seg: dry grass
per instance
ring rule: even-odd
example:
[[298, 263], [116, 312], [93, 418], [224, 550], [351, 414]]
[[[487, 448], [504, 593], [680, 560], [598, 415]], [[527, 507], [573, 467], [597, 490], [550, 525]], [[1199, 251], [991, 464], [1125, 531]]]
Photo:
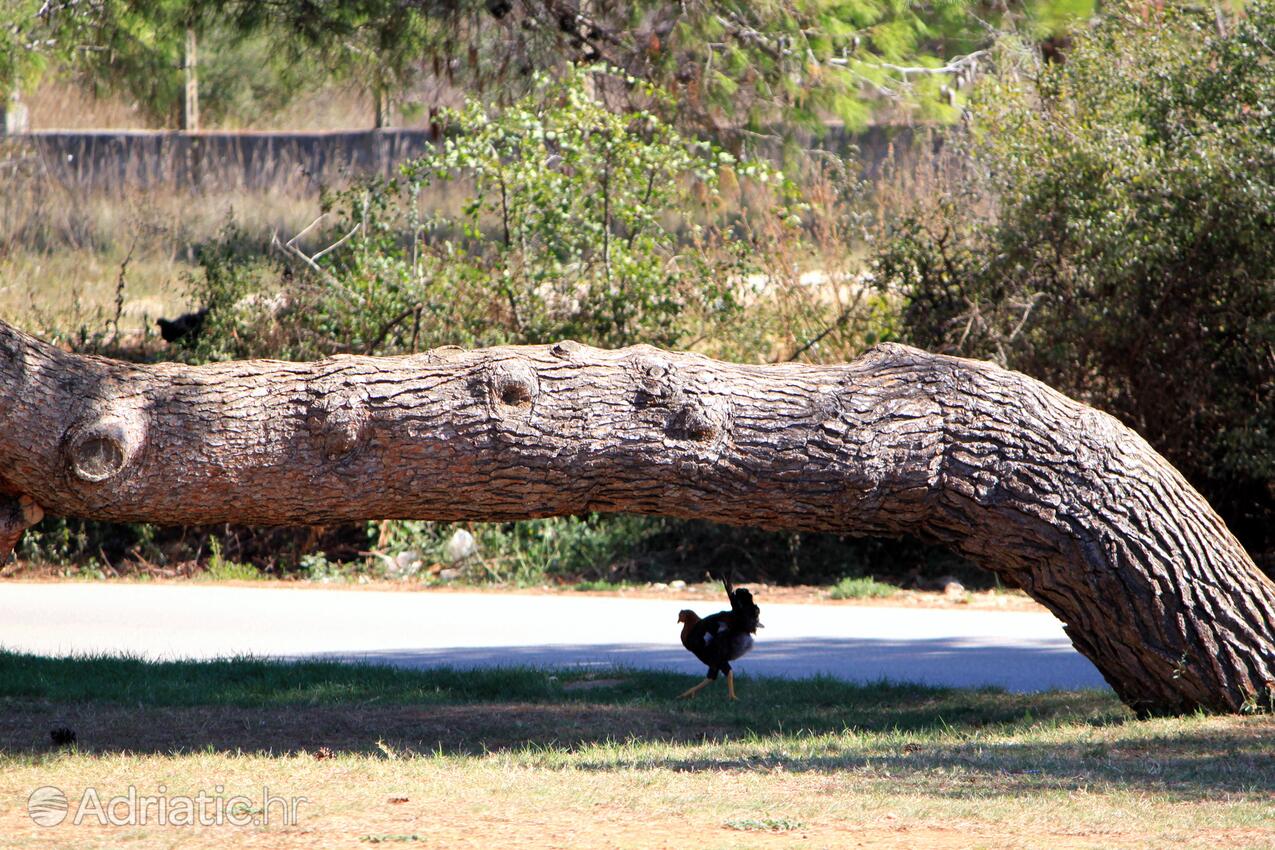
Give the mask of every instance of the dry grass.
[[[1094, 727], [1076, 723], [984, 732], [792, 734], [686, 744], [683, 739], [713, 732], [673, 710], [643, 712], [640, 736], [608, 742], [633, 730], [628, 709], [479, 704], [466, 707], [382, 710], [258, 710], [217, 717], [200, 708], [138, 717], [132, 725], [172, 721], [185, 712], [186, 729], [275, 727], [309, 734], [315, 723], [381, 728], [385, 734], [371, 754], [314, 748], [281, 756], [223, 748], [175, 754], [146, 750], [1, 756], [0, 797], [22, 802], [34, 788], [53, 784], [74, 800], [89, 786], [104, 797], [126, 794], [130, 784], [141, 794], [191, 795], [221, 784], [225, 795], [301, 797], [296, 825], [189, 827], [34, 826], [19, 803], [0, 814], [0, 847], [215, 847], [310, 848], [398, 842], [445, 847], [737, 847], [741, 846], [1071, 848], [1254, 848], [1275, 846], [1269, 720], [1202, 718]], [[400, 741], [422, 729], [452, 728], [477, 740], [509, 740], [484, 754], [404, 749]], [[558, 740], [584, 733], [587, 744], [518, 746], [520, 735], [556, 724]], [[1233, 764], [1231, 781], [1197, 781], [1191, 777], [1205, 762]], [[682, 743], [658, 739], [672, 719]]]
[[189, 306], [188, 277], [196, 272], [199, 247], [215, 239], [232, 220], [246, 239], [266, 252], [272, 232], [289, 238], [317, 216], [319, 204], [317, 187], [301, 179], [269, 191], [210, 186], [196, 192], [175, 189], [83, 192], [46, 176], [38, 163], [20, 163], [9, 169], [0, 169], [0, 318], [46, 336], [102, 331], [115, 314], [117, 295], [123, 296], [120, 332], [136, 335], [160, 316], [170, 316]]
[[[158, 665], [97, 659], [59, 661], [9, 655], [0, 700], [0, 800], [0, 848], [171, 847], [328, 848], [380, 843], [451, 847], [720, 847], [1275, 848], [1275, 720], [1269, 717], [1195, 717], [1136, 721], [1106, 693], [1019, 695], [875, 685], [858, 687], [822, 680], [791, 682], [749, 679], [741, 704], [708, 697], [687, 703], [670, 700], [688, 677], [620, 671], [601, 680], [582, 674], [515, 669], [469, 674], [251, 662]], [[24, 802], [35, 788], [50, 785], [64, 790], [74, 806], [90, 786], [103, 798], [120, 795], [195, 795], [301, 797], [297, 822], [197, 827], [80, 824], [41, 828], [29, 820]], [[47, 731], [64, 725], [78, 732], [76, 748], [54, 749]], [[87, 680], [102, 698], [86, 702], [66, 698]]]
[[[92, 331], [104, 329], [114, 316], [116, 287], [124, 257], [88, 251], [69, 251], [48, 255], [26, 253], [0, 258], [0, 317], [22, 327], [49, 335], [59, 330], [74, 332], [83, 327]], [[175, 256], [152, 256], [133, 257], [128, 264], [120, 326], [122, 334], [140, 334], [148, 327], [154, 333], [155, 319], [180, 314], [189, 305], [184, 280], [194, 267]]]
[[[95, 97], [74, 83], [49, 77], [23, 98], [29, 108], [31, 130], [153, 129], [154, 121], [123, 97]], [[372, 100], [353, 86], [329, 84], [301, 94], [281, 111], [254, 123], [251, 130], [276, 130], [297, 132], [356, 129], [370, 129], [375, 121]], [[205, 129], [244, 130], [243, 123], [233, 120], [205, 125]]]
[[24, 93], [23, 98], [29, 110], [30, 129], [34, 131], [53, 130], [143, 129], [148, 126], [147, 118], [137, 106], [122, 98], [110, 97], [96, 97], [79, 86], [50, 76], [32, 91]]

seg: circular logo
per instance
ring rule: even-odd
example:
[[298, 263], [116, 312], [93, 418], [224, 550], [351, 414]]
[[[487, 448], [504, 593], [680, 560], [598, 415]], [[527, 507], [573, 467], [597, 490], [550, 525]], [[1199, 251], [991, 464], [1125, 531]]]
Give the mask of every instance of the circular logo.
[[28, 800], [28, 812], [33, 822], [42, 827], [53, 827], [59, 825], [66, 817], [69, 807], [67, 797], [60, 789], [50, 786], [44, 786], [33, 791]]

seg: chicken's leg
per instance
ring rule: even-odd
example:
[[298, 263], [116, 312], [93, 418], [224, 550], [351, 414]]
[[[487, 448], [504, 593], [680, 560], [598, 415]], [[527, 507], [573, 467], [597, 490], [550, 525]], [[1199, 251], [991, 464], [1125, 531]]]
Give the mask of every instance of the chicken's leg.
[[713, 680], [709, 678], [706, 678], [695, 686], [678, 696], [679, 699], [691, 699], [702, 689], [711, 683]]
[[738, 699], [735, 692], [734, 683], [733, 670], [727, 672], [727, 679], [728, 695], [730, 700], [734, 701]]

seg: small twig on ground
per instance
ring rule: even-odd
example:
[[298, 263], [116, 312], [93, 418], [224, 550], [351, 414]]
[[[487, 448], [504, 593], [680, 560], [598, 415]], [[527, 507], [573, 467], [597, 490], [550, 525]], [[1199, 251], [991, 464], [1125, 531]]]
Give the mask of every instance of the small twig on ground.
[[121, 573], [115, 568], [106, 554], [105, 555], [104, 547], [99, 546], [99, 554], [105, 567], [114, 577], [119, 578]]
[[119, 343], [120, 332], [119, 325], [122, 314], [125, 298], [127, 268], [131, 261], [137, 244], [137, 236], [135, 232], [128, 250], [120, 265], [117, 277], [115, 296], [115, 312], [111, 322], [113, 328], [112, 339], [112, 344]]

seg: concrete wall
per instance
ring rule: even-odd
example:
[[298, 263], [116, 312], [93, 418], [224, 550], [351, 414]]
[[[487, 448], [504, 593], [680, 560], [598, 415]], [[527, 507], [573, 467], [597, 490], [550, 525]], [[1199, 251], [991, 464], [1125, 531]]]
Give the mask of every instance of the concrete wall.
[[286, 133], [107, 131], [80, 132], [45, 131], [9, 136], [7, 140], [38, 160], [51, 176], [80, 187], [105, 190], [167, 186], [270, 188], [300, 182], [322, 182], [353, 174], [387, 174], [397, 162], [423, 152], [432, 142], [428, 131], [397, 130], [348, 132]]
[[[428, 130], [370, 131], [297, 133], [133, 131], [40, 131], [7, 136], [6, 140], [40, 163], [50, 176], [83, 189], [110, 190], [167, 186], [269, 189], [292, 185], [328, 183], [350, 175], [389, 174], [398, 162], [421, 153], [434, 142]], [[832, 126], [822, 138], [807, 138], [804, 143], [839, 155], [856, 154], [868, 178], [878, 177], [887, 163], [902, 165], [913, 162], [922, 146], [942, 146], [944, 132], [927, 128], [877, 127], [854, 133]]]

